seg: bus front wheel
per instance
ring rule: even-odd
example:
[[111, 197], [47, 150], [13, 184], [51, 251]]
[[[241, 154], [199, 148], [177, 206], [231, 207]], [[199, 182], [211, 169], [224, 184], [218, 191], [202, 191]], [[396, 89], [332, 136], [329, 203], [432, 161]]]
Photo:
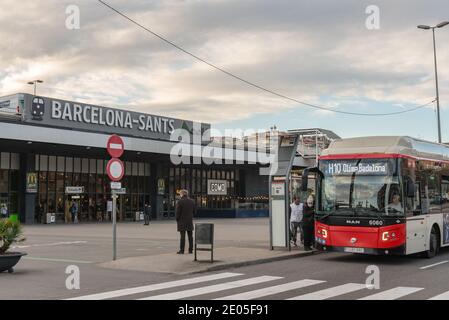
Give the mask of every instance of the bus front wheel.
[[438, 253], [440, 245], [439, 238], [439, 234], [437, 228], [434, 226], [433, 226], [431, 231], [429, 245], [429, 251], [428, 249], [425, 253], [425, 257], [427, 258], [431, 258], [435, 257]]

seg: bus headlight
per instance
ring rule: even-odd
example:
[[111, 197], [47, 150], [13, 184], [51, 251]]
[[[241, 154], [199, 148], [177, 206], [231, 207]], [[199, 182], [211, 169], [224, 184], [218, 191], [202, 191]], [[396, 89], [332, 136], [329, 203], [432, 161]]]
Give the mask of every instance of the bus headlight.
[[328, 233], [326, 229], [322, 229], [321, 232], [322, 237], [326, 239], [328, 237]]
[[323, 238], [325, 239], [328, 237], [328, 233], [327, 230], [320, 227], [317, 230], [317, 234]]

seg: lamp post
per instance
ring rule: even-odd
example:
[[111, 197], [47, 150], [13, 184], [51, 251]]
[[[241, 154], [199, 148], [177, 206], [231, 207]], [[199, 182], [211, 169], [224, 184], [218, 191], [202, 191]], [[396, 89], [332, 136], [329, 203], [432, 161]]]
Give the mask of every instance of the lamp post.
[[435, 28], [441, 28], [449, 24], [449, 22], [448, 21], [444, 21], [432, 27], [427, 25], [418, 25], [417, 28], [427, 30], [431, 29], [432, 31], [433, 37], [434, 59], [435, 73], [436, 91], [437, 113], [438, 135], [438, 142], [442, 144], [441, 129], [440, 114], [439, 93], [438, 83], [437, 62], [436, 54], [435, 35]]
[[34, 85], [34, 96], [36, 96], [36, 91], [37, 83], [43, 83], [43, 80], [32, 80], [34, 81], [30, 81], [26, 84], [33, 85]]

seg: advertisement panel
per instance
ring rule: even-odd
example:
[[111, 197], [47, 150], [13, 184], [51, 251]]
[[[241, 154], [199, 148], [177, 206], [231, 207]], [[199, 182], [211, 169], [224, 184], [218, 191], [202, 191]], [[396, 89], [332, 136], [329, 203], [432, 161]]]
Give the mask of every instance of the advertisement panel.
[[37, 173], [33, 172], [29, 173], [27, 173], [26, 182], [26, 192], [29, 193], [37, 193], [38, 189], [38, 182]]
[[21, 111], [21, 109], [23, 105], [23, 100], [20, 99], [20, 95], [8, 95], [10, 96], [5, 96], [0, 98], [0, 114], [12, 115], [17, 114], [20, 109]]
[[165, 179], [163, 178], [159, 178], [158, 181], [158, 195], [165, 195]]

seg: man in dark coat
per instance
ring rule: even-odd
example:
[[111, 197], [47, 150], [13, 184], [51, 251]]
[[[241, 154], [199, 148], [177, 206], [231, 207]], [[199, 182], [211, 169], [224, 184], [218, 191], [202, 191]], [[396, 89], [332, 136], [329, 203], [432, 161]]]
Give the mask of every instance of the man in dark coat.
[[188, 190], [180, 190], [181, 199], [177, 203], [176, 210], [176, 214], [177, 228], [180, 233], [181, 238], [180, 241], [180, 251], [176, 252], [179, 254], [184, 254], [185, 244], [185, 235], [187, 231], [189, 242], [189, 253], [193, 253], [193, 220], [193, 216], [195, 209], [195, 204], [193, 200], [188, 197]]
[[315, 211], [314, 210], [314, 197], [310, 194], [305, 204], [304, 203], [303, 212], [303, 223], [302, 225], [304, 237], [304, 248], [307, 252], [308, 251], [312, 250], [312, 247], [314, 243], [314, 225], [315, 221], [314, 216]]

